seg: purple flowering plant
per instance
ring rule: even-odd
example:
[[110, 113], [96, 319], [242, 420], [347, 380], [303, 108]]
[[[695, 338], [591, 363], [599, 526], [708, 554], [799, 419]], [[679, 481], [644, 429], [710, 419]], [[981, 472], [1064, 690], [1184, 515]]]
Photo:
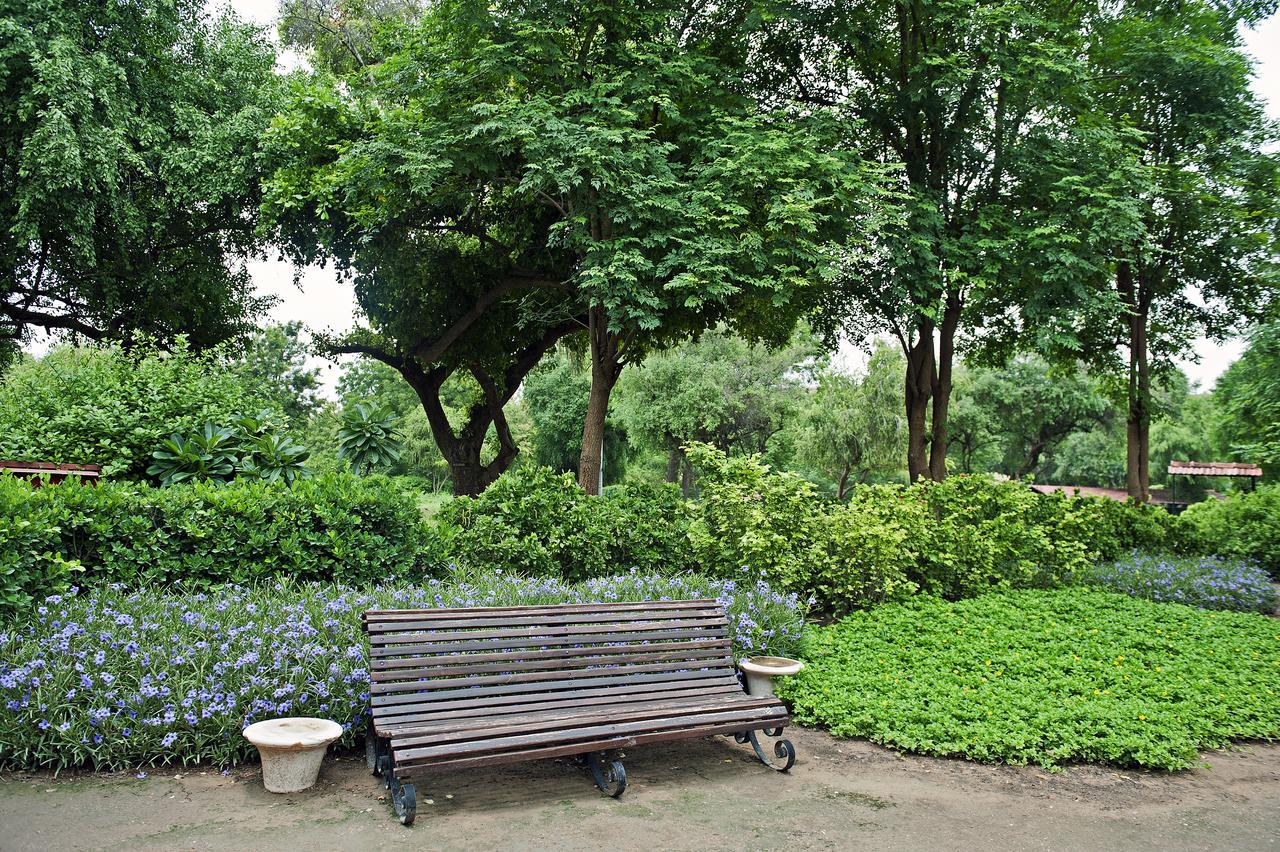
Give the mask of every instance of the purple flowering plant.
[[1277, 608], [1277, 591], [1268, 574], [1250, 561], [1216, 556], [1180, 556], [1136, 551], [1122, 559], [1097, 564], [1077, 575], [1076, 580], [1080, 583], [1155, 601], [1181, 603], [1205, 609], [1271, 613]]
[[280, 582], [255, 586], [223, 586], [200, 592], [128, 590], [118, 585], [80, 589], [48, 597], [30, 617], [0, 627], [0, 766], [56, 769], [83, 766], [115, 770], [173, 763], [237, 764], [253, 754], [239, 731], [253, 721], [280, 716], [321, 716], [341, 722], [351, 743], [364, 728], [369, 692], [367, 645], [360, 624], [360, 612], [370, 608], [480, 606], [715, 598], [726, 605], [735, 655], [794, 653], [803, 627], [804, 603], [757, 580], [714, 580], [694, 575], [663, 576], [637, 572], [576, 583], [488, 571], [456, 569], [443, 580], [369, 588]]

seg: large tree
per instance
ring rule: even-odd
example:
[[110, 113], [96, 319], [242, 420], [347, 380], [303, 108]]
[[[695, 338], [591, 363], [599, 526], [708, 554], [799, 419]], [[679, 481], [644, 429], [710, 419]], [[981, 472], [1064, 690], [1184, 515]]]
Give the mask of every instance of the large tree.
[[967, 328], [985, 314], [984, 302], [1009, 289], [1008, 278], [1022, 268], [1021, 257], [1041, 251], [1018, 220], [1027, 203], [1025, 174], [1044, 153], [1037, 141], [1067, 120], [1060, 93], [1080, 77], [1081, 21], [1089, 6], [1063, 0], [873, 0], [863, 3], [819, 0], [800, 3], [792, 25], [780, 27], [761, 42], [760, 87], [834, 109], [845, 116], [868, 158], [903, 165], [900, 214], [872, 253], [852, 252], [843, 295], [829, 304], [828, 319], [839, 320], [856, 340], [877, 332], [889, 332], [905, 354], [904, 409], [908, 425], [907, 464], [910, 477], [945, 477], [949, 410], [957, 348]]
[[1273, 3], [1139, 2], [1121, 4], [1098, 19], [1091, 44], [1088, 94], [1094, 110], [1080, 121], [1107, 125], [1124, 144], [1126, 184], [1137, 228], [1124, 229], [1125, 238], [1111, 247], [1109, 274], [1075, 310], [1058, 311], [1048, 327], [1072, 332], [1077, 350], [1120, 380], [1126, 401], [1126, 487], [1133, 500], [1146, 501], [1149, 497], [1153, 386], [1160, 373], [1172, 373], [1172, 359], [1185, 356], [1198, 336], [1225, 339], [1276, 301], [1278, 281], [1276, 260], [1280, 233], [1280, 158], [1274, 153], [1275, 133], [1250, 89], [1251, 63], [1242, 48], [1239, 27], [1270, 13]]
[[[398, 369], [420, 395], [444, 454], [453, 464], [455, 492], [475, 494], [507, 467], [517, 452], [501, 409], [544, 352], [569, 333], [586, 332], [592, 375], [579, 468], [580, 484], [595, 492], [609, 395], [624, 365], [653, 348], [727, 320], [755, 338], [785, 339], [831, 256], [830, 245], [877, 191], [876, 172], [841, 150], [837, 128], [818, 112], [795, 115], [761, 109], [740, 83], [745, 36], [738, 9], [673, 2], [589, 6], [557, 0], [507, 7], [453, 0], [433, 5], [418, 22], [384, 28], [376, 63], [335, 77], [320, 75], [301, 87], [268, 142], [277, 170], [269, 185], [270, 211], [297, 259], [332, 257], [351, 273], [369, 327], [331, 345], [332, 351], [368, 354]], [[437, 396], [444, 379], [458, 371], [470, 373], [483, 390], [460, 432], [449, 426]], [[501, 446], [496, 458], [482, 463], [479, 450], [491, 425]]]
[[261, 246], [256, 228], [259, 176], [254, 155], [255, 145], [275, 108], [277, 88], [273, 51], [263, 33], [227, 18], [208, 18], [202, 0], [72, 3], [55, 0], [4, 0], [0, 5], [0, 317], [0, 339], [20, 344], [38, 328], [88, 339], [128, 339], [141, 332], [165, 341], [184, 333], [193, 348], [209, 345], [247, 331], [263, 304], [254, 294], [243, 259]]

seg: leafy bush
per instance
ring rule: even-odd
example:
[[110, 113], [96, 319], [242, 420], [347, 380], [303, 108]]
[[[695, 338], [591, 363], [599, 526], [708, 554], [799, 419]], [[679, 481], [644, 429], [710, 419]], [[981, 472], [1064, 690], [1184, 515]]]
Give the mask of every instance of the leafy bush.
[[1178, 517], [1178, 526], [1186, 546], [1198, 552], [1211, 553], [1256, 562], [1273, 576], [1280, 578], [1280, 482], [1257, 488], [1255, 492], [1235, 494], [1220, 500], [1207, 500], [1190, 506]]
[[1150, 546], [1163, 539], [1167, 524], [1158, 510], [1093, 499], [1038, 495], [1018, 481], [999, 481], [987, 476], [954, 476], [941, 483], [924, 482], [911, 486], [861, 486], [846, 505], [820, 502], [810, 484], [792, 474], [775, 472], [758, 457], [730, 457], [706, 445], [693, 445], [688, 454], [698, 470], [702, 497], [689, 532], [699, 566], [715, 576], [732, 576], [745, 567], [785, 589], [813, 597], [820, 609], [837, 614], [922, 591], [953, 599], [973, 596], [992, 589], [1058, 586], [1099, 558], [1112, 557], [1136, 546]]
[[1077, 582], [1152, 600], [1182, 603], [1206, 609], [1272, 613], [1277, 607], [1277, 593], [1266, 573], [1250, 563], [1215, 556], [1199, 557], [1147, 554], [1135, 552], [1126, 558], [1090, 566], [1076, 577]]
[[621, 486], [605, 497], [591, 497], [578, 487], [572, 474], [556, 474], [544, 467], [529, 467], [508, 471], [478, 497], [452, 499], [436, 516], [458, 562], [477, 567], [492, 567], [539, 576], [551, 576], [577, 580], [633, 568], [646, 571], [677, 572], [690, 568], [686, 505], [674, 487]]
[[221, 587], [199, 594], [146, 591], [127, 593], [111, 586], [73, 592], [44, 601], [29, 622], [0, 633], [0, 766], [55, 769], [80, 765], [114, 770], [154, 764], [204, 762], [225, 765], [251, 759], [253, 750], [239, 734], [243, 726], [260, 719], [288, 715], [317, 715], [341, 721], [351, 742], [366, 720], [369, 686], [367, 644], [360, 625], [360, 613], [369, 607], [478, 606], [624, 600], [718, 598], [728, 609], [735, 654], [791, 653], [803, 623], [799, 602], [760, 585], [717, 582], [698, 577], [633, 574], [570, 585], [556, 579], [528, 579], [489, 572], [460, 572], [422, 586], [389, 586], [364, 591], [343, 586], [281, 583], [251, 588]]
[[114, 347], [85, 348], [59, 347], [37, 360], [20, 362], [5, 374], [0, 385], [0, 458], [103, 465], [104, 476], [142, 480], [156, 446], [175, 432], [183, 435], [196, 431], [207, 421], [227, 425], [240, 414], [271, 407], [270, 402], [228, 365], [222, 349], [200, 354], [191, 351], [180, 338], [171, 352], [162, 352], [142, 346], [128, 353]]
[[792, 473], [775, 471], [757, 456], [732, 457], [706, 444], [694, 444], [687, 448], [688, 459], [698, 473], [702, 497], [689, 533], [695, 557], [701, 569], [715, 576], [736, 576], [744, 567], [792, 590], [807, 586], [813, 571], [811, 550], [821, 537], [823, 513], [813, 485]]
[[1172, 769], [1194, 765], [1200, 748], [1220, 748], [1237, 739], [1280, 737], [1280, 630], [1274, 620], [1253, 614], [1213, 612], [1089, 589], [1007, 591], [951, 604], [927, 596], [854, 614], [830, 627], [810, 630], [801, 653], [809, 666], [781, 687], [797, 721], [823, 725], [839, 736], [859, 736], [909, 751], [979, 760], [1052, 765], [1081, 760]]
[[45, 594], [62, 589], [73, 578], [87, 583], [122, 582], [134, 588], [177, 582], [202, 585], [283, 577], [299, 580], [370, 582], [409, 574], [416, 567], [426, 534], [414, 500], [381, 477], [363, 479], [348, 473], [324, 475], [292, 485], [245, 479], [229, 483], [197, 482], [159, 488], [140, 484], [104, 482], [93, 488], [70, 482], [35, 489], [15, 477], [0, 474], [0, 609], [24, 609]]

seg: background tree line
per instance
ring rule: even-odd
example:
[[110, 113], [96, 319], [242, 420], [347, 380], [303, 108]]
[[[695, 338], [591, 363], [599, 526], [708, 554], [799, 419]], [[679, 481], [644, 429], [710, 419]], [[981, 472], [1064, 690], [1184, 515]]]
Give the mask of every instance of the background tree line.
[[[407, 449], [388, 461], [462, 494], [479, 493], [522, 454], [575, 472], [587, 492], [643, 469], [695, 488], [682, 447], [693, 439], [804, 471], [842, 496], [853, 482], [899, 475], [940, 479], [957, 468], [1114, 484], [1117, 435], [1124, 435], [1124, 487], [1144, 501], [1163, 453], [1275, 459], [1274, 336], [1280, 184], [1274, 129], [1249, 89], [1251, 67], [1238, 31], [1274, 12], [1274, 3], [867, 0], [863, 2], [612, 3], [588, 6], [549, 0], [501, 8], [468, 0], [433, 3], [289, 0], [280, 7], [280, 40], [305, 54], [310, 68], [279, 76], [265, 34], [186, 0], [86, 8], [28, 2], [4, 7], [3, 137], [0, 326], [8, 359], [40, 329], [82, 340], [187, 340], [196, 350], [249, 335], [264, 306], [249, 287], [244, 258], [271, 248], [300, 263], [329, 262], [354, 281], [361, 316], [354, 332], [309, 339], [315, 351], [367, 359], [344, 377], [343, 410], [367, 401], [365, 428], [398, 434]], [[1222, 339], [1253, 327], [1250, 350], [1210, 398], [1191, 394], [1172, 363], [1199, 336]], [[272, 375], [286, 413], [315, 434], [318, 453], [336, 416], [297, 370]], [[242, 368], [266, 377], [265, 358], [296, 362], [297, 328], [257, 331]], [[828, 358], [842, 336], [874, 349], [863, 373], [833, 371]]]

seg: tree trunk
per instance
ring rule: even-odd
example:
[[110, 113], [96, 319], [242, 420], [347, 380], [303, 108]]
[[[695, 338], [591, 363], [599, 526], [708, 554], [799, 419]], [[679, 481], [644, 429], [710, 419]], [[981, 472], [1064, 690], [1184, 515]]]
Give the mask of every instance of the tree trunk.
[[611, 392], [621, 373], [620, 336], [609, 331], [607, 317], [602, 307], [592, 307], [589, 317], [589, 325], [592, 377], [583, 429], [582, 446], [578, 470], [578, 483], [589, 495], [598, 495], [600, 491], [605, 424]]
[[682, 494], [685, 498], [689, 498], [692, 487], [693, 475], [692, 466], [686, 454], [682, 459], [683, 463], [683, 470], [681, 478], [681, 486]]
[[908, 474], [912, 484], [922, 477], [929, 477], [929, 436], [927, 432], [929, 404], [934, 384], [935, 360], [933, 348], [933, 326], [931, 321], [921, 321], [917, 341], [905, 352], [907, 361], [905, 388], [905, 405], [908, 429]]
[[1117, 275], [1118, 289], [1129, 310], [1126, 320], [1129, 354], [1127, 395], [1128, 405], [1126, 424], [1126, 486], [1129, 498], [1144, 504], [1149, 500], [1150, 370], [1147, 334], [1148, 308], [1135, 282], [1132, 267], [1127, 261], [1118, 264]]
[[843, 469], [838, 481], [837, 500], [841, 501], [845, 498], [849, 477], [851, 472], [850, 468], [847, 464]]
[[669, 483], [677, 483], [679, 476], [681, 463], [683, 452], [679, 445], [673, 445], [670, 450], [667, 462], [666, 470], [665, 481]]
[[936, 375], [933, 391], [929, 473], [932, 480], [940, 482], [946, 477], [946, 460], [948, 449], [948, 423], [949, 405], [953, 382], [952, 378], [955, 347], [955, 336], [962, 312], [962, 305], [958, 293], [950, 292], [947, 297], [942, 323], [939, 329], [939, 348]]

